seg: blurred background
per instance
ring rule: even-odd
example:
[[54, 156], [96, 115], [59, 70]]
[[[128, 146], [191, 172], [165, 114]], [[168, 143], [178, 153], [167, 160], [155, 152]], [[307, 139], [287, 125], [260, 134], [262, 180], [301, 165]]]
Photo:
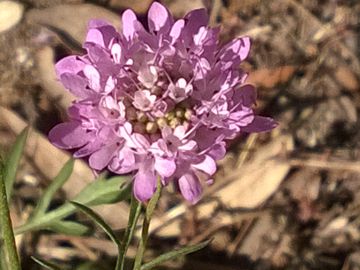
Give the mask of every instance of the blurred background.
[[[250, 73], [249, 81], [257, 86], [259, 98], [256, 110], [261, 114], [273, 117], [281, 124], [270, 134], [243, 136], [231, 144], [228, 155], [220, 162], [214, 185], [207, 190], [201, 202], [191, 207], [169, 188], [165, 190], [153, 223], [147, 258], [151, 258], [180, 245], [197, 243], [210, 238], [214, 238], [209, 247], [183, 259], [167, 263], [162, 269], [244, 270], [249, 269], [360, 269], [360, 137], [359, 120], [360, 98], [360, 2], [354, 0], [167, 0], [163, 2], [176, 17], [181, 17], [192, 9], [204, 7], [209, 10], [211, 26], [221, 25], [221, 43], [242, 35], [250, 35], [253, 41], [251, 57], [241, 66]], [[46, 140], [46, 134], [57, 123], [66, 120], [66, 109], [73, 99], [55, 78], [54, 62], [69, 54], [81, 54], [81, 44], [84, 39], [88, 20], [92, 18], [103, 18], [120, 28], [119, 14], [128, 7], [144, 17], [152, 0], [25, 0], [21, 1], [0, 1], [0, 153], [7, 153], [16, 136], [28, 123], [32, 128], [18, 174], [11, 209], [14, 226], [21, 225], [31, 212], [40, 195], [70, 155], [57, 149]], [[17, 240], [24, 269], [41, 269], [29, 259], [33, 255], [78, 269], [111, 269], [117, 249], [95, 225], [94, 232], [83, 237], [69, 236], [42, 231], [18, 236]], [[77, 161], [72, 177], [56, 197], [59, 202], [72, 198], [95, 177], [83, 161]], [[127, 203], [95, 208], [114, 229], [121, 230], [127, 223], [128, 207]], [[75, 219], [91, 224], [84, 216], [76, 215]], [[135, 244], [128, 255], [134, 256]]]

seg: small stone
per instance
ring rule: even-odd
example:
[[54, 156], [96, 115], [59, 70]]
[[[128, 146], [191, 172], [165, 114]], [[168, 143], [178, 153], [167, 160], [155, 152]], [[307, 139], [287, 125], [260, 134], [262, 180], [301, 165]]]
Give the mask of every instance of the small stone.
[[21, 4], [13, 1], [1, 1], [0, 4], [0, 33], [8, 30], [14, 26], [18, 23], [19, 23], [23, 15], [24, 8]]

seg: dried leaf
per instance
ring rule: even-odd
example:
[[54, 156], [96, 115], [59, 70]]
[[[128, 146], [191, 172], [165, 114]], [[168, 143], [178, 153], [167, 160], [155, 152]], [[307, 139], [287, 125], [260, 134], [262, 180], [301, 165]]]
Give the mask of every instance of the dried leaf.
[[343, 87], [348, 90], [352, 91], [359, 90], [360, 87], [359, 84], [358, 80], [352, 71], [348, 68], [344, 66], [339, 66], [341, 67], [338, 67], [335, 73], [335, 77], [338, 83]]
[[272, 88], [277, 85], [282, 83], [286, 83], [289, 80], [296, 70], [294, 66], [281, 66], [283, 67], [269, 68], [262, 68], [251, 72], [247, 81], [247, 82], [255, 85], [259, 87], [270, 88]]

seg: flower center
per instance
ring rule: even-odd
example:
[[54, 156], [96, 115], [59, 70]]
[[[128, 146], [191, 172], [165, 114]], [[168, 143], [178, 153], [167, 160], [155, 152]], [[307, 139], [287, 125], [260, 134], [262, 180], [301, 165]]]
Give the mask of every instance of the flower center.
[[173, 129], [180, 125], [188, 126], [193, 112], [187, 103], [187, 99], [192, 89], [192, 85], [183, 78], [173, 79], [168, 75], [166, 71], [158, 67], [145, 65], [140, 68], [139, 73], [130, 75], [133, 85], [128, 91], [128, 95], [121, 100], [125, 106], [125, 117], [132, 125], [135, 132], [143, 134], [160, 134], [163, 127], [167, 126]]

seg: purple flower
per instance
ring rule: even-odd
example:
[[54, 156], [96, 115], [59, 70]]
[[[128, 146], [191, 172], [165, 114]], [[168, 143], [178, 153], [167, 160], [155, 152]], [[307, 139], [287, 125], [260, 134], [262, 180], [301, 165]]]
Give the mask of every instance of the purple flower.
[[194, 10], [181, 19], [175, 21], [165, 7], [155, 1], [149, 8], [147, 30], [138, 20], [133, 11], [127, 10], [122, 14], [123, 29], [120, 33], [112, 26], [103, 21], [91, 20], [84, 47], [87, 53], [82, 56], [69, 56], [58, 62], [56, 66], [57, 75], [65, 87], [77, 97], [69, 111], [70, 121], [58, 125], [51, 130], [49, 137], [53, 144], [64, 149], [76, 149], [74, 157], [89, 157], [89, 166], [95, 170], [102, 170], [106, 168], [118, 174], [134, 173], [134, 194], [141, 202], [150, 199], [156, 188], [156, 179], [160, 176], [163, 186], [173, 182], [188, 201], [195, 203], [200, 199], [203, 186], [213, 183], [212, 177], [216, 171], [216, 161], [224, 157], [226, 141], [233, 139], [242, 132], [258, 132], [267, 131], [275, 127], [276, 123], [270, 118], [256, 116], [252, 108], [257, 98], [254, 87], [245, 83], [247, 74], [239, 69], [239, 64], [248, 56], [250, 48], [250, 38], [240, 37], [221, 47], [218, 43], [219, 28], [208, 27], [208, 16], [205, 9]]

